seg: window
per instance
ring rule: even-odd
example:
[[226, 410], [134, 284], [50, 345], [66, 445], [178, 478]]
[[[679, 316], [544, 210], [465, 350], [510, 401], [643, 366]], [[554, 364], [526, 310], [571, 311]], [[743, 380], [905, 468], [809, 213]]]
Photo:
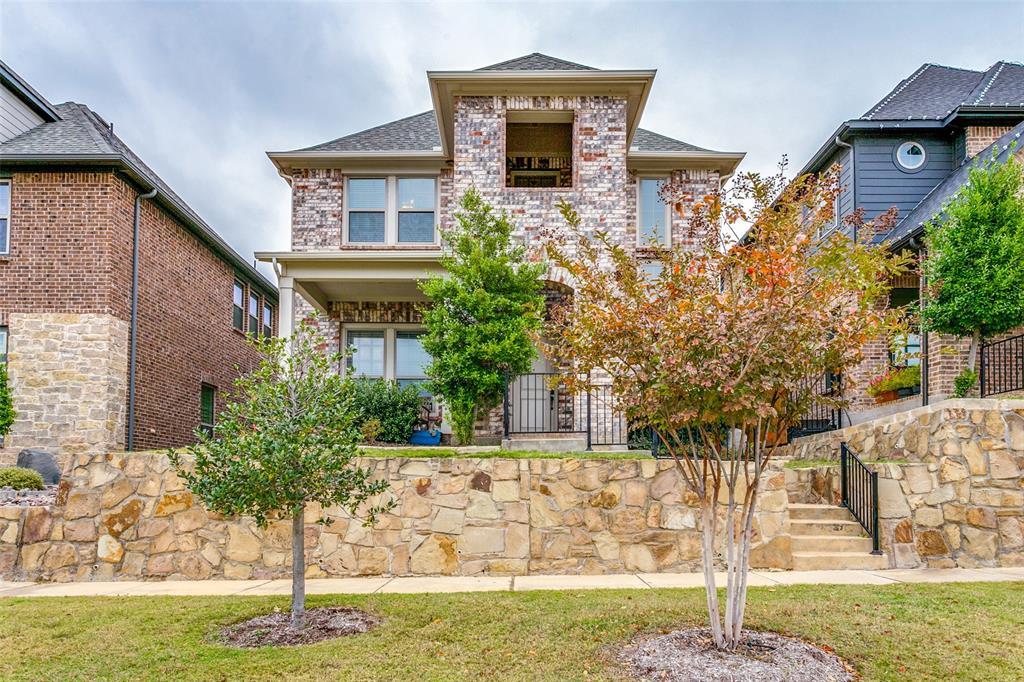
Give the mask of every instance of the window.
[[921, 338], [919, 334], [909, 333], [908, 334], [897, 337], [894, 345], [895, 349], [890, 354], [890, 364], [894, 366], [920, 366], [921, 342]]
[[4, 326], [0, 326], [0, 364], [7, 364], [8, 348], [8, 338], [9, 336], [8, 327]]
[[347, 344], [351, 352], [348, 356], [348, 368], [356, 377], [385, 377], [384, 351], [385, 343], [385, 332], [381, 330], [349, 330], [347, 334]]
[[354, 243], [384, 243], [386, 232], [386, 178], [353, 178], [348, 181], [348, 241]]
[[896, 163], [904, 170], [909, 171], [914, 171], [919, 170], [924, 166], [926, 159], [926, 153], [924, 147], [920, 143], [912, 141], [907, 141], [900, 144], [897, 148], [895, 154]]
[[395, 343], [395, 377], [400, 386], [421, 385], [426, 379], [426, 368], [429, 364], [431, 359], [424, 349], [420, 338], [424, 332], [397, 331]]
[[233, 291], [233, 325], [236, 330], [244, 331], [245, 312], [244, 309], [244, 292], [243, 285], [239, 282], [235, 280]]
[[259, 298], [254, 292], [250, 291], [248, 299], [248, 332], [256, 337], [260, 332], [260, 303]]
[[398, 243], [434, 243], [435, 207], [435, 180], [431, 178], [399, 178], [397, 182], [398, 192]]
[[263, 318], [263, 323], [262, 328], [263, 336], [268, 338], [272, 336], [273, 332], [273, 308], [271, 304], [264, 302], [262, 314]]
[[511, 111], [507, 113], [505, 142], [506, 186], [520, 188], [568, 188], [573, 186], [573, 122], [574, 112], [570, 110], [547, 110], [543, 111]]
[[205, 384], [201, 384], [200, 407], [200, 430], [209, 436], [213, 435], [215, 423], [216, 387], [203, 383]]
[[668, 205], [664, 203], [659, 195], [659, 191], [664, 181], [664, 178], [638, 178], [638, 246], [651, 246], [653, 242], [665, 246], [669, 246], [669, 210]]
[[9, 181], [0, 181], [0, 254], [5, 254], [9, 253], [9, 231], [11, 200], [11, 185]]

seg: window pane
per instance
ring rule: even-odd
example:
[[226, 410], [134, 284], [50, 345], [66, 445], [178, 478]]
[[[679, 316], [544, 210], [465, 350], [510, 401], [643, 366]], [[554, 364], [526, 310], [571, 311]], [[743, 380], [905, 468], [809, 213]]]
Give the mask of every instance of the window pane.
[[9, 249], [8, 238], [8, 218], [0, 218], [0, 252], [5, 252]]
[[356, 376], [365, 376], [382, 377], [384, 373], [384, 331], [348, 331], [347, 336], [348, 345], [355, 351], [349, 357], [349, 367]]
[[378, 179], [349, 179], [349, 187], [348, 208], [352, 210], [361, 209], [370, 209], [383, 210], [385, 207], [386, 185], [385, 179]]
[[433, 178], [399, 178], [398, 183], [398, 209], [429, 210], [434, 208], [435, 194], [435, 182]]
[[384, 243], [385, 238], [385, 214], [381, 212], [349, 212], [348, 242]]
[[263, 333], [265, 337], [271, 337], [273, 325], [273, 308], [268, 304], [264, 304], [263, 309]]
[[661, 181], [656, 179], [640, 179], [640, 185], [638, 215], [640, 241], [642, 245], [647, 244], [653, 239], [662, 244], [667, 244], [666, 217], [665, 205], [657, 193], [661, 185]]
[[0, 327], [0, 363], [7, 363], [8, 345], [8, 327]]
[[421, 332], [396, 332], [396, 378], [403, 378], [424, 377], [426, 373], [426, 368], [431, 359], [424, 349], [420, 340]]
[[11, 188], [10, 183], [0, 183], [0, 217], [8, 217], [10, 214], [10, 192]]
[[203, 425], [213, 425], [215, 416], [215, 390], [212, 386], [204, 385], [201, 388], [201, 411], [200, 420]]
[[434, 212], [400, 212], [398, 218], [398, 241], [404, 243], [434, 243]]
[[244, 298], [243, 293], [243, 288], [237, 281], [234, 285], [233, 297], [233, 301], [234, 305], [238, 307], [242, 307]]

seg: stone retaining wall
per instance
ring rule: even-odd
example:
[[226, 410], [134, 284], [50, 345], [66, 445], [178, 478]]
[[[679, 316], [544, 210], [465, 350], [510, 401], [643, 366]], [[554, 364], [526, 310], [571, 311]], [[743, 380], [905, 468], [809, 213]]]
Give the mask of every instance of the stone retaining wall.
[[[319, 509], [307, 511], [307, 576], [377, 575], [594, 574], [633, 571], [688, 571], [700, 569], [700, 520], [693, 498], [683, 490], [671, 462], [652, 460], [377, 458], [363, 460], [389, 481], [398, 506], [369, 529], [337, 509], [326, 510], [332, 525], [316, 525]], [[230, 519], [205, 511], [177, 477], [164, 454], [79, 455], [53, 507], [0, 507], [0, 578], [61, 581], [82, 580], [248, 578], [285, 577], [290, 571], [290, 522], [282, 520], [260, 530], [250, 518]], [[787, 568], [791, 563], [786, 488], [781, 469], [767, 474], [755, 525], [757, 543], [752, 555], [752, 566]]]

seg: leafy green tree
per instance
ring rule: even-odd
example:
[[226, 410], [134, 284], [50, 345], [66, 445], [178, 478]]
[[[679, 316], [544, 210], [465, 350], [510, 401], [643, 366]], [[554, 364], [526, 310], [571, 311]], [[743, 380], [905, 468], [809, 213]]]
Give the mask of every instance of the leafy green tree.
[[351, 385], [334, 371], [341, 359], [318, 350], [319, 337], [314, 327], [303, 322], [289, 340], [277, 338], [251, 341], [264, 355], [257, 369], [237, 379], [212, 436], [197, 431], [197, 443], [187, 448], [191, 461], [172, 450], [169, 455], [179, 475], [209, 510], [224, 514], [252, 516], [263, 529], [280, 513], [292, 516], [292, 627], [299, 629], [305, 626], [305, 598], [304, 515], [306, 504], [317, 503], [323, 508], [339, 505], [354, 516], [362, 510], [366, 526], [394, 505], [393, 500], [375, 505], [363, 504], [387, 491], [387, 480], [371, 480], [372, 469], [359, 467], [356, 461], [360, 431], [356, 428]]
[[923, 268], [929, 282], [928, 296], [922, 315], [925, 329], [972, 339], [965, 378], [974, 375], [980, 341], [1024, 324], [1024, 180], [1021, 163], [1012, 157], [1003, 164], [994, 157], [970, 169], [968, 184], [945, 208], [943, 215], [926, 226], [927, 259]]
[[540, 278], [546, 268], [543, 264], [527, 262], [525, 246], [512, 242], [514, 227], [504, 212], [496, 213], [475, 189], [469, 189], [462, 198], [453, 229], [441, 231], [447, 248], [441, 260], [448, 276], [434, 277], [420, 284], [431, 304], [422, 311], [427, 332], [422, 338], [424, 349], [433, 357], [427, 373], [433, 391], [444, 398], [458, 442], [472, 444], [477, 413], [499, 405], [507, 377], [527, 372], [535, 353], [532, 337], [543, 324], [544, 300]]
[[14, 421], [16, 415], [11, 394], [6, 364], [0, 363], [0, 439], [2, 439], [9, 433]]

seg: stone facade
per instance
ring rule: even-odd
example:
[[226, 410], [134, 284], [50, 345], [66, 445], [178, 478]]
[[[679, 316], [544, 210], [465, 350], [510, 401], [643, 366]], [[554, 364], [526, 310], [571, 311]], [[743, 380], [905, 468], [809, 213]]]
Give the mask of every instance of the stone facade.
[[[326, 509], [329, 525], [316, 524], [320, 509], [308, 509], [306, 530], [307, 576], [389, 575], [522, 575], [534, 573], [587, 574], [641, 571], [688, 571], [700, 569], [701, 520], [692, 495], [682, 488], [672, 462], [649, 459], [632, 460], [399, 458], [362, 460], [392, 484], [390, 494], [399, 504], [368, 529], [339, 509]], [[176, 476], [164, 454], [80, 455], [52, 507], [0, 507], [0, 579], [70, 580], [252, 578], [284, 577], [290, 570], [290, 520], [275, 521], [262, 530], [250, 519], [225, 518], [205, 511]], [[756, 544], [751, 566], [785, 568], [791, 563], [787, 498], [782, 470], [770, 470], [765, 477], [755, 527]]]

